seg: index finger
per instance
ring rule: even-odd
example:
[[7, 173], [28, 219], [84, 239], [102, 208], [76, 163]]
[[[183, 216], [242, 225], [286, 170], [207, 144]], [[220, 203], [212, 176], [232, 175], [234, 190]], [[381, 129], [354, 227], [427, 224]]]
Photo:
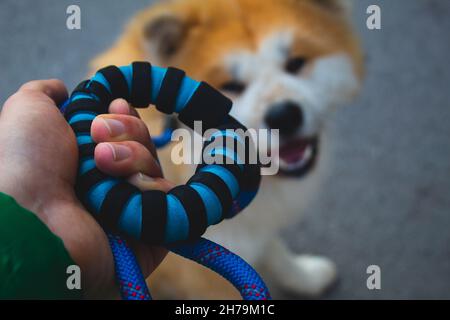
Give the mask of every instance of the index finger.
[[54, 101], [56, 105], [63, 103], [68, 97], [68, 93], [66, 87], [62, 81], [57, 79], [49, 79], [47, 80], [34, 80], [26, 83], [20, 87], [19, 92], [24, 91], [32, 91], [42, 93], [49, 97]]

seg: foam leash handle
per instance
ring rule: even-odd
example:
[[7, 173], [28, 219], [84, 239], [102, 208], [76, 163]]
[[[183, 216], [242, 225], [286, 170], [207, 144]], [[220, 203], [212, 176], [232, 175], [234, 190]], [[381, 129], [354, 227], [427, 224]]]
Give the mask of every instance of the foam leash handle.
[[[101, 69], [91, 80], [84, 81], [75, 89], [65, 110], [65, 115], [77, 136], [80, 160], [77, 188], [80, 199], [102, 225], [110, 230], [122, 232], [147, 244], [169, 244], [181, 241], [198, 239], [205, 231], [208, 226], [216, 224], [226, 217], [231, 217], [247, 205], [255, 195], [259, 184], [259, 167], [254, 165], [238, 163], [238, 154], [224, 146], [211, 149], [211, 153], [223, 155], [228, 158], [227, 164], [219, 164], [200, 166], [195, 174], [185, 185], [174, 188], [167, 193], [155, 190], [143, 192], [123, 180], [110, 177], [98, 170], [95, 165], [94, 158], [95, 143], [90, 135], [91, 122], [98, 114], [107, 113], [109, 103], [115, 98], [123, 98], [136, 107], [146, 107], [150, 104], [155, 104], [157, 109], [167, 114], [178, 113], [178, 118], [189, 127], [193, 127], [194, 121], [202, 121], [203, 129], [216, 128], [223, 128], [217, 133], [227, 139], [226, 128], [239, 128], [246, 130], [240, 123], [228, 115], [232, 102], [205, 83], [195, 81], [185, 76], [183, 71], [173, 68], [168, 69], [153, 67], [148, 63], [141, 62], [119, 68], [112, 66]], [[244, 143], [243, 138], [236, 135], [235, 139]], [[245, 148], [249, 148], [252, 143], [247, 143]]]
[[[79, 151], [79, 164], [77, 186], [77, 192], [80, 199], [102, 226], [108, 230], [135, 238], [147, 244], [169, 245], [190, 242], [193, 249], [208, 226], [218, 223], [225, 218], [232, 217], [250, 203], [257, 191], [260, 180], [259, 166], [240, 163], [237, 153], [223, 145], [210, 149], [211, 155], [221, 155], [227, 159], [226, 164], [200, 165], [194, 175], [186, 185], [175, 187], [167, 193], [155, 190], [142, 192], [132, 185], [122, 180], [108, 176], [96, 168], [94, 158], [95, 143], [90, 135], [90, 129], [93, 119], [100, 114], [107, 113], [110, 102], [117, 98], [123, 98], [128, 101], [135, 107], [147, 107], [153, 103], [158, 110], [167, 114], [177, 113], [180, 121], [192, 128], [195, 121], [202, 121], [203, 129], [218, 128], [212, 139], [206, 142], [204, 148], [214, 141], [214, 137], [222, 136], [225, 140], [230, 139], [237, 143], [242, 143], [247, 151], [254, 146], [252, 142], [235, 133], [231, 133], [225, 129], [243, 129], [242, 133], [247, 129], [228, 114], [231, 108], [231, 101], [204, 82], [198, 82], [185, 76], [184, 72], [178, 69], [153, 67], [148, 62], [136, 62], [128, 66], [120, 67], [110, 66], [99, 70], [93, 78], [80, 83], [74, 91], [65, 107], [65, 117], [76, 134]], [[135, 273], [136, 260], [124, 259], [130, 249], [119, 250], [122, 240], [111, 236], [110, 240], [113, 250], [119, 278], [129, 278], [128, 272]], [[244, 276], [238, 271], [227, 278], [239, 286], [239, 278]], [[145, 290], [134, 295], [150, 297]], [[125, 294], [121, 283], [122, 295], [129, 298], [133, 296]], [[133, 287], [133, 282], [124, 282], [125, 286]], [[185, 255], [195, 260], [195, 256]], [[140, 283], [144, 279], [134, 279]], [[123, 265], [132, 267], [123, 269]]]

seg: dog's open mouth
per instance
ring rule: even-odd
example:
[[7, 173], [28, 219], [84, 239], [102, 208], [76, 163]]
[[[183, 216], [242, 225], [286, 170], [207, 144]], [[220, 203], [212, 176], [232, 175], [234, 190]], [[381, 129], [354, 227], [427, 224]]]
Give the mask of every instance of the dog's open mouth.
[[281, 144], [279, 151], [279, 173], [283, 175], [293, 176], [298, 177], [302, 176], [311, 170], [314, 166], [318, 151], [318, 137], [301, 137], [299, 138], [292, 139]]

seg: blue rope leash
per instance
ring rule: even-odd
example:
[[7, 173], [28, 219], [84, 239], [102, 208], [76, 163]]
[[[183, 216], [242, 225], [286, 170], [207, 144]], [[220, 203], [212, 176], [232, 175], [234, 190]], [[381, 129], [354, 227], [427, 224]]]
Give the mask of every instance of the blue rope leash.
[[268, 289], [263, 281], [253, 268], [237, 255], [225, 248], [207, 239], [202, 238], [194, 244], [185, 244], [170, 248], [172, 252], [198, 263], [214, 271], [219, 274], [231, 283], [240, 293], [244, 300], [267, 300], [271, 298]]
[[[202, 265], [214, 271], [219, 274], [231, 283], [238, 289], [244, 300], [266, 300], [271, 299], [269, 291], [263, 281], [253, 268], [238, 256], [225, 248], [207, 239], [202, 238], [194, 244], [186, 244], [168, 248], [173, 252], [177, 254]], [[118, 282], [122, 298], [125, 300], [150, 300], [151, 296], [134, 254], [123, 239], [118, 236], [108, 234], [110, 245], [114, 256], [117, 282]]]
[[[195, 175], [183, 186], [179, 186], [166, 193], [158, 191], [143, 192], [123, 181], [105, 175], [96, 168], [93, 156], [95, 144], [90, 135], [90, 127], [93, 120], [98, 114], [106, 113], [110, 102], [119, 97], [127, 100], [136, 107], [145, 107], [154, 103], [159, 111], [169, 114], [176, 112], [183, 123], [193, 128], [193, 122], [199, 120], [208, 128], [218, 128], [218, 135], [229, 138], [228, 128], [246, 130], [243, 126], [228, 114], [231, 107], [231, 102], [206, 84], [197, 82], [185, 76], [183, 71], [177, 69], [153, 67], [148, 63], [139, 62], [120, 68], [112, 66], [101, 69], [91, 80], [83, 81], [74, 91], [69, 99], [61, 108], [77, 137], [80, 159], [77, 189], [79, 198], [104, 228], [113, 231], [108, 237], [114, 257], [117, 279], [123, 299], [143, 300], [151, 299], [145, 280], [134, 255], [124, 239], [116, 234], [124, 234], [149, 244], [165, 245], [173, 252], [207, 267], [220, 274], [237, 288], [244, 299], [253, 300], [270, 299], [270, 295], [263, 281], [255, 271], [242, 259], [219, 245], [200, 237], [209, 225], [216, 224], [225, 218], [231, 218], [249, 204], [256, 194], [260, 179], [259, 166], [237, 163], [237, 154], [230, 151], [224, 146], [215, 147], [212, 151], [234, 161], [221, 165], [200, 165]], [[168, 127], [155, 142], [160, 147], [170, 142], [172, 128]], [[242, 137], [234, 136], [235, 142], [243, 142]], [[252, 146], [251, 142], [244, 145], [247, 149]], [[204, 148], [209, 144], [215, 139], [205, 142]]]
[[145, 281], [135, 256], [132, 251], [128, 246], [125, 240], [123, 240], [120, 236], [108, 234], [109, 243], [113, 254], [115, 265], [116, 278], [120, 291], [122, 299], [127, 300], [151, 300], [151, 297]]

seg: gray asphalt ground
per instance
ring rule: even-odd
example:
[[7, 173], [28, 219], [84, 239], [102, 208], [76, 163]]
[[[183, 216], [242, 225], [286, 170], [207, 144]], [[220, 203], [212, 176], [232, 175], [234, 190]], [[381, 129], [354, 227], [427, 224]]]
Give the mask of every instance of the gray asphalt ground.
[[[367, 299], [450, 298], [450, 77], [449, 62], [450, 0], [357, 0], [353, 17], [367, 54], [367, 77], [363, 93], [353, 106], [342, 109], [330, 119], [327, 129], [340, 138], [334, 152], [334, 169], [322, 188], [322, 193], [307, 211], [306, 219], [287, 230], [286, 237], [294, 251], [325, 254], [336, 261], [340, 270], [340, 282], [325, 298], [334, 299]], [[84, 77], [88, 60], [111, 44], [127, 20], [135, 11], [148, 5], [151, 1], [129, 1], [1, 0], [0, 5], [0, 99], [1, 103], [24, 82], [32, 79], [54, 77], [64, 79], [70, 89]], [[82, 11], [82, 31], [70, 31], [65, 28], [66, 9], [69, 4], [80, 4]], [[366, 9], [371, 4], [379, 4], [382, 9], [382, 31], [370, 31], [365, 27]], [[370, 291], [366, 288], [366, 267], [373, 264], [380, 265], [382, 273], [382, 290]]]

